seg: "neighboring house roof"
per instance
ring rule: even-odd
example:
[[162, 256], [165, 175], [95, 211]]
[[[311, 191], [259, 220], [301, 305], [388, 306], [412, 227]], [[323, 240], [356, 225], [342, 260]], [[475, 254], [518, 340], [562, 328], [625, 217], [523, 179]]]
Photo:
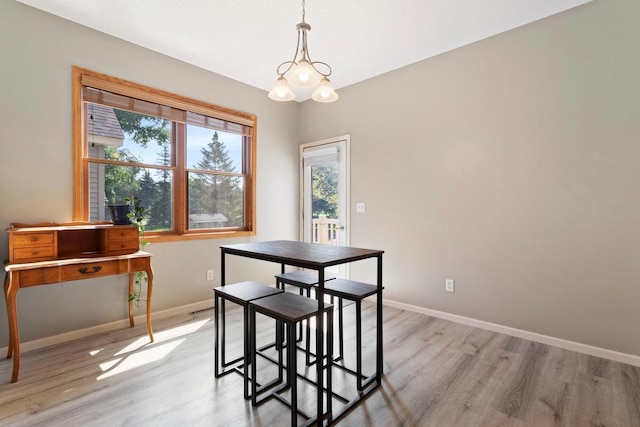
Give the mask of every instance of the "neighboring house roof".
[[89, 120], [87, 120], [88, 134], [93, 135], [124, 140], [124, 134], [115, 114], [113, 108], [102, 105], [87, 103]]

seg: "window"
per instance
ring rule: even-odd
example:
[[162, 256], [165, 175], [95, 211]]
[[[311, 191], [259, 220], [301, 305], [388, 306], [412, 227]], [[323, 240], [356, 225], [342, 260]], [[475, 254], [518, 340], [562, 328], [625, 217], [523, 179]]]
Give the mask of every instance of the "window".
[[74, 141], [74, 221], [100, 221], [109, 219], [107, 205], [124, 203], [125, 197], [135, 196], [140, 199], [147, 212], [145, 237], [151, 240], [162, 240], [255, 235], [255, 116], [190, 99], [73, 66]]

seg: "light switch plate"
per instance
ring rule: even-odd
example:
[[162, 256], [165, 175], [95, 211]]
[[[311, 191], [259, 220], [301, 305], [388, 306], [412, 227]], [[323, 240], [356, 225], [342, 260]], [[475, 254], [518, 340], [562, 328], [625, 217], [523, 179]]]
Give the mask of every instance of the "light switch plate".
[[454, 292], [455, 286], [455, 281], [452, 279], [446, 279], [445, 284], [445, 290], [448, 292]]
[[357, 203], [356, 204], [356, 212], [359, 213], [365, 213], [365, 203], [363, 202], [359, 202]]

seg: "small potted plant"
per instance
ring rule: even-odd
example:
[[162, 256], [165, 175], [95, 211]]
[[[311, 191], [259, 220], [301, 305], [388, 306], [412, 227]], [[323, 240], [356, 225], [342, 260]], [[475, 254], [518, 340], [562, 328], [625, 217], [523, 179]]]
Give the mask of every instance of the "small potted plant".
[[112, 222], [116, 225], [128, 225], [132, 223], [130, 217], [131, 209], [131, 205], [128, 203], [124, 204], [108, 205], [109, 212]]

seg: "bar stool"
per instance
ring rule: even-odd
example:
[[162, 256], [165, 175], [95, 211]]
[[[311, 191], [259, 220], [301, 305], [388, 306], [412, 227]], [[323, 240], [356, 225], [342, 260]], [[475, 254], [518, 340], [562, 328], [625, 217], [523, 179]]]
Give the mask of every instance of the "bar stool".
[[[306, 297], [311, 297], [310, 292], [318, 283], [318, 272], [314, 270], [299, 270], [276, 275], [276, 287], [285, 291], [285, 285], [295, 286], [299, 288], [299, 295], [305, 295], [306, 290]], [[306, 363], [309, 367], [312, 364], [311, 359], [311, 353], [309, 348], [310, 334], [310, 329], [307, 324], [306, 333]], [[297, 342], [302, 341], [302, 321], [298, 325], [298, 337]], [[325, 282], [331, 280], [335, 279], [335, 276], [331, 275], [325, 275]], [[337, 309], [341, 311], [342, 307]], [[331, 300], [333, 304], [333, 297]]]
[[[319, 304], [317, 300], [292, 293], [284, 292], [283, 293], [254, 300], [249, 303], [250, 340], [251, 388], [252, 405], [257, 406], [272, 397], [274, 397], [291, 407], [291, 426], [297, 425], [297, 418], [298, 412], [307, 419], [312, 418], [297, 408], [297, 387], [296, 324], [315, 316], [327, 315], [327, 354], [332, 354], [333, 328], [333, 304], [323, 303], [322, 310], [319, 311]], [[257, 347], [256, 340], [256, 312], [276, 320], [277, 324], [286, 327], [286, 345], [279, 348], [280, 353], [286, 347], [286, 383], [261, 400], [257, 397], [268, 389], [264, 386], [258, 389], [256, 370]], [[331, 412], [331, 367], [332, 363], [331, 357], [327, 357], [326, 389], [329, 393], [327, 400], [327, 412]], [[290, 388], [290, 401], [286, 400], [277, 393]], [[324, 387], [318, 391], [319, 407], [323, 406], [320, 402], [324, 399]], [[279, 378], [282, 378], [283, 364], [279, 364]], [[316, 417], [321, 418], [323, 414], [318, 413]]]
[[[230, 372], [237, 371], [240, 366], [236, 366], [230, 369], [224, 369], [243, 360], [244, 399], [249, 399], [248, 374], [248, 369], [247, 362], [250, 351], [248, 336], [249, 332], [248, 306], [250, 302], [258, 299], [282, 293], [283, 291], [270, 286], [251, 281], [247, 281], [214, 288], [215, 308], [215, 347], [214, 351], [215, 367], [215, 377], [218, 378]], [[243, 355], [229, 362], [225, 360], [226, 356], [225, 345], [225, 300], [233, 302], [243, 307]], [[220, 313], [223, 317], [220, 323]]]
[[324, 283], [324, 289], [325, 294], [337, 297], [339, 306], [338, 313], [339, 318], [338, 322], [339, 344], [339, 357], [335, 359], [336, 361], [344, 357], [344, 333], [343, 329], [344, 325], [342, 305], [342, 299], [355, 302], [356, 326], [356, 371], [354, 372], [343, 366], [337, 365], [356, 375], [357, 381], [357, 389], [362, 390], [376, 377], [374, 376], [368, 379], [363, 386], [362, 363], [362, 327], [361, 304], [363, 299], [376, 294], [378, 290], [376, 286], [369, 284], [340, 278]]

